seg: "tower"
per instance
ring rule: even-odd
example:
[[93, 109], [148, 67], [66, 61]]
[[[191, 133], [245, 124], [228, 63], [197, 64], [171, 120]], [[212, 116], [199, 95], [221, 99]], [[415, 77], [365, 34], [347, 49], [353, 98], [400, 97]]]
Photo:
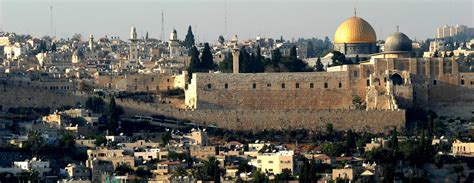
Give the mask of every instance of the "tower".
[[169, 42], [169, 49], [170, 57], [180, 56], [179, 49], [179, 41], [177, 37], [177, 32], [174, 28], [170, 35]]
[[162, 9], [161, 17], [162, 15], [161, 20], [161, 41], [164, 42], [164, 13]]
[[240, 69], [240, 60], [239, 62], [240, 53], [238, 45], [238, 39], [236, 34], [231, 40], [231, 46], [233, 58], [233, 73], [235, 74], [239, 73]]
[[232, 49], [233, 61], [233, 72], [234, 74], [238, 74], [239, 73], [240, 65], [239, 61], [240, 53], [238, 49]]
[[92, 34], [91, 34], [89, 38], [89, 41], [88, 46], [90, 50], [90, 51], [94, 51], [95, 47], [94, 49], [94, 38]]
[[130, 42], [130, 48], [129, 63], [131, 66], [135, 66], [138, 62], [139, 56], [139, 48], [138, 44], [136, 28], [134, 27], [131, 28], [130, 37], [131, 35]]

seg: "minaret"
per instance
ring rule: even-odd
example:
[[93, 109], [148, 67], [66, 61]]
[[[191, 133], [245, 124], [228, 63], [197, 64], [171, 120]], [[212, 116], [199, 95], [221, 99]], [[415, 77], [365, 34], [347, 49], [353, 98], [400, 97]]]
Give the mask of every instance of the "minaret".
[[238, 45], [238, 39], [236, 34], [231, 40], [231, 46], [233, 58], [233, 72], [234, 74], [238, 74], [240, 71], [240, 60], [239, 62], [240, 53]]
[[88, 46], [90, 50], [90, 51], [94, 51], [95, 47], [94, 49], [94, 38], [92, 34], [90, 34], [89, 41], [89, 46]]
[[174, 30], [170, 33], [169, 44], [169, 49], [170, 57], [174, 57], [179, 55], [178, 51], [179, 45], [179, 41], [177, 37], [177, 33], [176, 29], [172, 29]]
[[130, 64], [134, 65], [137, 64], [139, 55], [139, 50], [137, 36], [136, 28], [134, 27], [131, 28], [130, 37], [131, 35], [130, 42], [131, 40], [130, 47], [130, 51], [129, 60]]

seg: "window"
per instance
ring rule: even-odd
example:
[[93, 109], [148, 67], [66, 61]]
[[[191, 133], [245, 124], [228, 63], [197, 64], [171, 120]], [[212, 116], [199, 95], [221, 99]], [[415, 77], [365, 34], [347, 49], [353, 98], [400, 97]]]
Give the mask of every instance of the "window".
[[255, 89], [256, 89], [256, 83], [253, 83], [252, 88]]
[[152, 83], [154, 81], [154, 77], [152, 77], [151, 79]]
[[342, 88], [342, 84], [343, 83], [339, 82], [339, 88]]
[[324, 83], [324, 88], [328, 88], [328, 83], [326, 83], [328, 82]]
[[267, 83], [267, 87], [271, 87], [271, 83]]
[[470, 83], [472, 86], [474, 83], [472, 80]]
[[367, 79], [366, 84], [368, 86], [370, 86], [370, 81], [371, 80]]
[[209, 84], [207, 85], [208, 89], [211, 89], [213, 87], [211, 86], [213, 85]]
[[314, 88], [314, 84], [312, 83], [310, 83], [310, 88]]
[[272, 164], [273, 164], [273, 161], [270, 161], [267, 163]]
[[463, 80], [461, 80], [461, 85], [464, 85], [465, 83], [465, 81]]
[[353, 77], [358, 77], [358, 72], [356, 71], [353, 72]]
[[296, 83], [295, 87], [298, 88], [299, 88], [299, 83]]
[[285, 88], [285, 83], [282, 83], [281, 87], [282, 85], [282, 88]]
[[433, 80], [433, 85], [437, 85], [437, 80]]
[[228, 84], [226, 82], [224, 85], [225, 90], [226, 89], [228, 89]]

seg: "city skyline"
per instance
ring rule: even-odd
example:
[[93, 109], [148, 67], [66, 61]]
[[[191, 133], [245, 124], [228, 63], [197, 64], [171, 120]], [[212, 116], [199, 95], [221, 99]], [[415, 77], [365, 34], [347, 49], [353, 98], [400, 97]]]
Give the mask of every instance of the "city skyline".
[[[164, 37], [166, 41], [172, 29], [177, 29], [179, 38], [183, 39], [190, 24], [198, 42], [216, 42], [218, 35], [224, 35], [227, 29], [227, 39], [236, 34], [241, 39], [253, 38], [257, 36], [277, 38], [281, 36], [288, 40], [300, 38], [309, 38], [313, 37], [322, 38], [326, 36], [333, 40], [334, 32], [339, 24], [348, 18], [354, 15], [354, 8], [357, 8], [357, 15], [371, 23], [376, 31], [378, 40], [383, 40], [399, 26], [401, 31], [414, 39], [435, 38], [436, 28], [446, 24], [451, 25], [462, 24], [473, 27], [473, 2], [469, 1], [448, 2], [443, 0], [437, 1], [423, 1], [415, 2], [405, 1], [397, 2], [388, 0], [379, 2], [373, 1], [310, 1], [300, 0], [292, 2], [284, 1], [269, 2], [265, 1], [229, 0], [225, 1], [205, 0], [191, 2], [187, 1], [153, 1], [141, 0], [137, 2], [125, 1], [114, 2], [106, 0], [96, 2], [84, 3], [74, 0], [70, 0], [59, 2], [55, 0], [44, 1], [40, 0], [21, 0], [17, 1], [3, 0], [0, 4], [1, 13], [0, 18], [1, 29], [5, 31], [29, 34], [35, 37], [40, 37], [51, 34], [50, 15], [50, 7], [53, 6], [53, 34], [60, 38], [69, 37], [76, 33], [82, 34], [84, 40], [90, 33], [96, 37], [113, 36], [118, 36], [123, 39], [128, 39], [130, 27], [136, 26], [139, 37], [144, 37], [147, 31], [151, 37], [160, 39], [161, 35], [161, 12], [164, 11]], [[227, 14], [227, 26], [225, 26], [225, 14]], [[19, 14], [19, 9], [23, 9], [24, 14]], [[256, 21], [256, 16], [261, 21]], [[242, 12], [253, 12], [244, 14]]]

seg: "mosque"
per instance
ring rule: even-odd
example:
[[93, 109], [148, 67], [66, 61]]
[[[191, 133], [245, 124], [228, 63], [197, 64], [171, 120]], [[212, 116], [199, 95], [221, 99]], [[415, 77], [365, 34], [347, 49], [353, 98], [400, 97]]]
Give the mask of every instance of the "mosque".
[[[185, 102], [186, 108], [195, 110], [202, 109], [245, 109], [260, 110], [271, 109], [294, 110], [330, 110], [334, 109], [349, 110], [358, 108], [354, 104], [354, 98], [361, 98], [361, 105], [366, 110], [399, 110], [413, 108], [420, 108], [434, 110], [440, 110], [455, 106], [457, 111], [470, 114], [474, 107], [474, 72], [470, 72], [465, 68], [454, 58], [412, 58], [412, 42], [406, 34], [398, 31], [393, 33], [385, 39], [383, 53], [376, 44], [377, 38], [374, 30], [370, 24], [362, 18], [355, 15], [342, 22], [336, 29], [334, 39], [334, 50], [339, 51], [349, 57], [359, 57], [362, 61], [358, 64], [345, 65], [329, 67], [326, 72], [296, 73], [193, 73], [192, 79], [185, 91]], [[234, 54], [234, 65], [238, 65], [238, 54]]]

